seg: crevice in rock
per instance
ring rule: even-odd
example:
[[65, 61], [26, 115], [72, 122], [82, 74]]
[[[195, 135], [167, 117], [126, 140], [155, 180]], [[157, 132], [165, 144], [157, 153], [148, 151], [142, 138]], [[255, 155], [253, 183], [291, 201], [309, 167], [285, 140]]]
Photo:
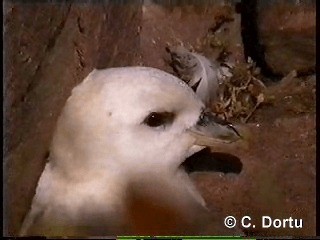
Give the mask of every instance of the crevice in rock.
[[50, 50], [54, 48], [57, 38], [59, 37], [61, 33], [64, 28], [66, 22], [68, 18], [71, 8], [72, 4], [68, 4], [67, 10], [64, 19], [63, 17], [60, 23], [56, 28], [51, 38], [49, 38], [48, 43], [47, 43], [45, 52], [49, 52]]
[[32, 76], [32, 78], [28, 85], [27, 86], [26, 91], [22, 97], [21, 99], [26, 99], [26, 97], [37, 85], [40, 81], [40, 78], [36, 77], [36, 76], [40, 71], [43, 63], [48, 55], [46, 54], [49, 52], [53, 49], [55, 45], [57, 40], [61, 33], [64, 28], [66, 22], [68, 18], [71, 8], [72, 4], [68, 4], [68, 5], [65, 16], [62, 19], [60, 23], [55, 29], [52, 36], [48, 39], [48, 42], [45, 48], [45, 53], [44, 53], [42, 58], [36, 68]]
[[249, 56], [253, 61], [257, 63], [257, 66], [261, 68], [261, 73], [272, 81], [277, 81], [281, 80], [282, 75], [274, 73], [267, 63], [265, 57], [265, 50], [263, 45], [261, 44], [259, 36], [258, 24], [257, 19], [258, 19], [257, 6], [257, 0], [242, 0], [237, 6], [237, 11], [240, 11], [241, 17], [241, 31], [242, 39], [244, 50], [245, 57], [247, 60]]
[[209, 148], [206, 148], [188, 157], [182, 164], [187, 173], [198, 172], [215, 172], [230, 173], [239, 174], [242, 170], [243, 165], [240, 159], [234, 155], [220, 152], [211, 152]]

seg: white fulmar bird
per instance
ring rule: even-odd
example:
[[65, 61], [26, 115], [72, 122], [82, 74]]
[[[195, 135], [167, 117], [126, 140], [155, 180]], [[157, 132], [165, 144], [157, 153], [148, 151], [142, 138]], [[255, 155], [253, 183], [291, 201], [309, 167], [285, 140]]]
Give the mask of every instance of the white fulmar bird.
[[[134, 188], [136, 193], [144, 192], [139, 212], [143, 213], [143, 197], [148, 198], [152, 201], [166, 202], [165, 206], [171, 206], [171, 210], [179, 212], [177, 221], [186, 222], [191, 226], [198, 210], [204, 208], [204, 201], [180, 165], [190, 155], [202, 149], [206, 145], [239, 139], [237, 131], [230, 125], [217, 122], [211, 113], [204, 111], [204, 105], [186, 84], [174, 76], [157, 69], [145, 67], [127, 67], [102, 70], [95, 70], [89, 74], [83, 82], [73, 89], [72, 94], [69, 98], [58, 121], [51, 146], [49, 160], [40, 178], [30, 210], [23, 223], [20, 235], [70, 236], [95, 236], [132, 233], [137, 227], [131, 217], [136, 214], [135, 209], [128, 210], [128, 205], [138, 207], [127, 199]], [[165, 219], [172, 220], [172, 216], [168, 215]], [[191, 223], [185, 219], [192, 219]]]

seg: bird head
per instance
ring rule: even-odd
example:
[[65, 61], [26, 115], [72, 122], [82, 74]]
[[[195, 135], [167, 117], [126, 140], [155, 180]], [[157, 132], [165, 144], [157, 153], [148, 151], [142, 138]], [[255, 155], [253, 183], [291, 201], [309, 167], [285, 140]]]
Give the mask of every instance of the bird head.
[[83, 82], [73, 89], [71, 97], [69, 98], [59, 119], [56, 131], [54, 135], [52, 147], [53, 160], [57, 166], [61, 166], [71, 172], [82, 167], [86, 171], [97, 169], [108, 169], [128, 173], [139, 173], [157, 171], [174, 172], [187, 157], [208, 145], [213, 145], [219, 142], [227, 142], [234, 141], [240, 138], [236, 130], [229, 124], [221, 122], [210, 112], [205, 110], [204, 104], [184, 82], [174, 76], [157, 69], [142, 67], [127, 67], [125, 68], [113, 68], [105, 70], [94, 70]]

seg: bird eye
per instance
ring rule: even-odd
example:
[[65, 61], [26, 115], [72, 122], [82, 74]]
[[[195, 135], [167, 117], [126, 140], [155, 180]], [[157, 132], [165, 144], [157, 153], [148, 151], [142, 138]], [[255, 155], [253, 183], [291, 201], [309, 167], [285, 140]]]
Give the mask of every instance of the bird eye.
[[167, 125], [172, 123], [174, 118], [174, 114], [170, 112], [152, 112], [147, 116], [143, 122], [145, 124], [151, 127], [157, 127], [163, 125]]

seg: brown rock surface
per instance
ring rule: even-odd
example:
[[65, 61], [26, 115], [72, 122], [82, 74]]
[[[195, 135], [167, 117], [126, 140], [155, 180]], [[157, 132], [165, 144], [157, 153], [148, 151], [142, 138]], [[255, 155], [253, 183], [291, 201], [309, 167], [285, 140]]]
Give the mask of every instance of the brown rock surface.
[[[208, 29], [216, 24], [214, 16], [226, 14], [219, 3], [211, 8], [179, 7], [167, 8], [151, 6], [92, 3], [31, 4], [15, 3], [7, 1], [4, 8], [5, 80], [5, 140], [4, 157], [5, 179], [5, 228], [7, 235], [16, 235], [23, 218], [29, 207], [36, 188], [36, 184], [44, 166], [56, 120], [72, 88], [78, 83], [94, 68], [137, 65], [151, 66], [166, 70], [170, 70], [163, 58], [165, 53], [164, 48], [167, 42], [172, 43], [180, 41], [197, 49], [197, 39], [206, 36]], [[243, 171], [238, 175], [215, 173], [197, 174], [193, 176], [205, 198], [209, 208], [216, 209], [224, 215], [234, 215], [238, 219], [247, 214], [257, 221], [257, 226], [262, 215], [286, 218], [291, 217], [304, 219], [304, 229], [248, 229], [244, 231], [250, 235], [315, 235], [315, 135], [315, 78], [295, 78], [287, 84], [276, 84], [268, 88], [275, 99], [272, 105], [266, 105], [258, 109], [252, 117], [248, 125], [253, 134], [249, 150], [234, 149], [232, 153], [240, 158], [243, 164]], [[230, 42], [231, 49], [237, 48], [239, 34], [236, 29], [240, 19], [235, 18], [235, 25], [222, 37]], [[209, 55], [214, 54], [204, 47], [203, 52]], [[294, 43], [291, 48], [296, 49]]]
[[[71, 89], [85, 77], [93, 68], [117, 66], [136, 65], [139, 40], [138, 35], [131, 34], [137, 29], [141, 7], [137, 4], [133, 5], [107, 5], [100, 3], [87, 4], [83, 3], [70, 4], [65, 2], [59, 4], [6, 2], [5, 7], [5, 35], [4, 39], [5, 49], [5, 115], [5, 149], [4, 153], [6, 204], [5, 212], [7, 220], [5, 224], [6, 231], [10, 235], [16, 235], [23, 218], [30, 205], [35, 189], [36, 184], [44, 166], [56, 120], [66, 99], [70, 95]], [[129, 45], [132, 50], [128, 50]]]
[[272, 69], [274, 73], [285, 75], [294, 70], [298, 71], [298, 73], [306, 74], [315, 71], [315, 61], [316, 57], [315, 53], [316, 33], [316, 14], [315, 1], [298, 1], [301, 3], [294, 3], [290, 1], [278, 1], [272, 4], [262, 5], [260, 10], [258, 19], [261, 42], [265, 48], [265, 57], [268, 64]]

